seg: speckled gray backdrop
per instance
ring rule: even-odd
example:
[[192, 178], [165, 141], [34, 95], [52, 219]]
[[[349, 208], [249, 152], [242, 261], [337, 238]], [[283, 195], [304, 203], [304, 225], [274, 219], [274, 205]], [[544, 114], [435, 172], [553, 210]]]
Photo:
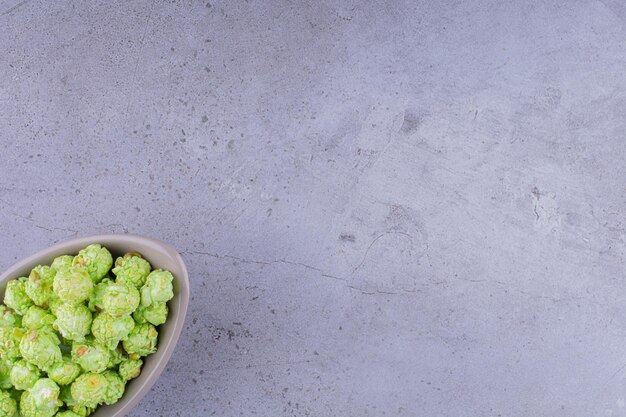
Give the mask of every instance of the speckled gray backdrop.
[[107, 232], [133, 232], [168, 241], [182, 252], [192, 276], [193, 299], [179, 347], [161, 380], [130, 416], [515, 416], [626, 416], [626, 283], [624, 279], [626, 240], [626, 7], [621, 0], [315, 1], [99, 1], [0, 0], [0, 266], [5, 266], [48, 245], [75, 236]]

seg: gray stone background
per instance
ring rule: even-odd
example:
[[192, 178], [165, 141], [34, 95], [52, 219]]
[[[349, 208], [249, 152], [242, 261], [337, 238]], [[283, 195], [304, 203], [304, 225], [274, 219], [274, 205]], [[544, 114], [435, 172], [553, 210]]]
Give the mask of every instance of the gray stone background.
[[625, 300], [626, 200], [626, 4], [620, 0], [276, 1], [74, 1], [0, 0], [0, 265], [4, 267], [55, 242], [78, 236], [109, 232], [137, 233], [164, 240], [181, 250], [191, 272], [193, 299], [178, 349], [158, 384], [130, 416], [626, 416], [626, 304]]

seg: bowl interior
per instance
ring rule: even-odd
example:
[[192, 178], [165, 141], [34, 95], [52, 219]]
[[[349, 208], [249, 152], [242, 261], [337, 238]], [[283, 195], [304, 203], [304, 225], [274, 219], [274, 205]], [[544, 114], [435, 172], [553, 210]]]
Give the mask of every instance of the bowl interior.
[[75, 255], [82, 248], [93, 243], [98, 243], [108, 248], [115, 258], [131, 251], [138, 252], [151, 263], [154, 269], [167, 269], [174, 275], [174, 298], [168, 303], [169, 313], [167, 323], [157, 327], [159, 332], [158, 347], [157, 351], [144, 359], [144, 364], [140, 376], [127, 384], [125, 393], [118, 403], [110, 406], [102, 406], [91, 416], [98, 417], [121, 417], [126, 415], [152, 387], [165, 367], [174, 349], [183, 327], [186, 312], [189, 300], [189, 284], [187, 270], [181, 257], [174, 249], [160, 241], [144, 237], [124, 234], [126, 235], [103, 235], [81, 238], [58, 244], [29, 257], [8, 268], [0, 277], [0, 296], [4, 297], [4, 289], [8, 280], [28, 275], [31, 269], [38, 265], [50, 264], [55, 257], [66, 254]]

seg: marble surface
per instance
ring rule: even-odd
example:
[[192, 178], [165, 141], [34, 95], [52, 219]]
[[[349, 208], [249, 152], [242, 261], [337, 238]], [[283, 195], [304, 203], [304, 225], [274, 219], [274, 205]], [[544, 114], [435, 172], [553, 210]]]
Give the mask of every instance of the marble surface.
[[124, 232], [148, 235], [170, 243], [184, 255], [192, 277], [192, 303], [177, 351], [157, 385], [129, 416], [550, 416], [626, 416], [626, 304], [625, 300], [626, 202], [626, 6], [619, 0], [311, 1], [72, 1], [0, 0], [0, 268], [58, 241], [96, 233]]

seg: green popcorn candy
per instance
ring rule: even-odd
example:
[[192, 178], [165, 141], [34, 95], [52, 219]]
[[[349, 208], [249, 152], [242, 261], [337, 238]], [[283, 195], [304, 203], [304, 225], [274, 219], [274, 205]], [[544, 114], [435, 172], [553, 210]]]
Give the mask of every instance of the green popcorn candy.
[[73, 362], [79, 364], [85, 371], [98, 373], [104, 371], [108, 366], [111, 360], [111, 353], [107, 348], [99, 343], [90, 339], [82, 343], [74, 343], [72, 346], [72, 351], [71, 353]]
[[141, 372], [142, 364], [143, 366], [143, 361], [140, 359], [132, 360], [134, 359], [130, 359], [124, 361], [120, 363], [119, 368], [119, 374], [124, 382], [131, 380], [139, 376]]
[[78, 404], [71, 394], [71, 385], [61, 386], [60, 398], [64, 403], [70, 411], [81, 417], [85, 417], [89, 415], [93, 412], [93, 408], [89, 408]]
[[11, 381], [10, 376], [14, 363], [8, 360], [0, 358], [0, 388], [7, 390], [13, 388]]
[[47, 378], [42, 378], [37, 381], [31, 389], [23, 393], [20, 402], [20, 412], [23, 417], [51, 417], [55, 415], [59, 407], [64, 404], [59, 398], [60, 390], [58, 386], [51, 380]]
[[54, 259], [51, 265], [51, 268], [56, 270], [57, 271], [58, 271], [66, 267], [71, 267], [73, 263], [74, 257], [70, 255], [64, 255], [58, 257]]
[[146, 307], [142, 306], [138, 307], [136, 311], [133, 313], [133, 317], [137, 323], [145, 323], [147, 322], [157, 326], [165, 323], [168, 315], [168, 308], [166, 302], [156, 302]]
[[20, 342], [24, 334], [23, 330], [20, 328], [3, 326], [5, 327], [0, 327], [0, 356], [7, 360], [13, 361], [17, 359], [21, 356], [20, 349]]
[[25, 289], [28, 278], [22, 277], [8, 282], [5, 292], [4, 301], [6, 305], [14, 310], [19, 314], [24, 314], [29, 307], [34, 303], [29, 297]]
[[24, 391], [21, 396], [19, 403], [19, 417], [51, 417], [55, 414], [38, 414], [37, 407], [33, 401], [31, 401], [30, 391]]
[[127, 337], [127, 339], [122, 342], [125, 350], [130, 354], [137, 354], [141, 356], [145, 356], [155, 352], [157, 344], [158, 333], [156, 329], [153, 325], [146, 323], [142, 324], [137, 324]]
[[20, 350], [20, 343], [26, 330], [21, 328], [13, 327], [0, 327], [0, 357], [10, 361], [14, 361], [18, 359], [22, 356]]
[[22, 319], [19, 314], [18, 314], [12, 309], [4, 305], [0, 305], [0, 326], [18, 327], [22, 327]]
[[48, 308], [48, 302], [52, 295], [53, 294], [52, 287], [56, 271], [48, 266], [36, 266], [31, 272], [25, 286], [25, 291], [30, 298], [36, 305]]
[[88, 308], [82, 304], [75, 305], [69, 304], [63, 304], [57, 308], [56, 312], [57, 316], [53, 326], [59, 331], [63, 338], [70, 340], [79, 342], [84, 340], [85, 336], [89, 334], [92, 322], [92, 315]]
[[41, 334], [45, 334], [53, 340], [54, 340], [57, 345], [60, 345], [61, 341], [58, 334], [54, 330], [53, 326], [47, 325], [43, 326], [38, 329], [35, 329]]
[[95, 411], [95, 407], [88, 407], [81, 405], [77, 404], [69, 408], [72, 412], [81, 417], [86, 417], [90, 415]]
[[48, 378], [38, 379], [30, 390], [36, 405], [43, 408], [55, 405], [58, 406], [62, 405], [62, 401], [59, 400], [60, 390], [58, 385], [52, 380]]
[[55, 364], [49, 369], [48, 374], [49, 378], [61, 386], [71, 384], [81, 372], [81, 367], [77, 364], [72, 362], [69, 356], [64, 355], [62, 361]]
[[126, 254], [122, 257], [116, 259], [115, 266], [112, 271], [116, 276], [118, 282], [125, 282], [134, 285], [137, 289], [144, 285], [145, 281], [151, 270], [151, 266], [149, 262], [143, 258], [140, 254], [132, 252]]
[[143, 324], [148, 322], [145, 317], [144, 314], [146, 307], [144, 307], [140, 305], [132, 314], [132, 316], [135, 322], [139, 324]]
[[125, 389], [125, 383], [119, 375], [115, 371], [108, 370], [102, 373], [108, 381], [104, 401], [105, 404], [110, 405], [115, 403], [123, 396]]
[[169, 271], [159, 270], [155, 270], [148, 275], [145, 285], [141, 289], [141, 304], [144, 306], [148, 306], [156, 302], [166, 302], [172, 299], [174, 295], [173, 292], [173, 284], [172, 284], [174, 277]]
[[44, 326], [53, 324], [56, 318], [52, 314], [38, 306], [31, 306], [25, 313], [22, 319], [23, 326], [28, 329], [38, 329]]
[[91, 293], [94, 285], [86, 268], [79, 266], [72, 266], [74, 267], [64, 268], [58, 271], [54, 279], [53, 286], [53, 291], [60, 300], [66, 303], [73, 304], [79, 304], [89, 299]]
[[37, 366], [41, 370], [46, 371], [52, 367], [56, 362], [61, 361], [62, 357], [61, 351], [59, 345], [59, 340], [52, 330], [46, 327], [39, 329], [32, 329], [25, 333], [20, 342], [19, 346], [22, 357], [27, 361]]
[[41, 374], [38, 368], [34, 365], [23, 360], [18, 360], [13, 366], [10, 372], [10, 381], [13, 386], [19, 390], [26, 390], [32, 388], [36, 381], [40, 378]]
[[132, 317], [129, 315], [118, 317], [114, 317], [108, 313], [100, 313], [94, 320], [91, 329], [93, 335], [98, 342], [104, 345], [111, 350], [115, 349], [119, 342], [127, 337], [134, 327], [135, 323]]
[[91, 408], [103, 403], [107, 397], [108, 380], [104, 375], [90, 372], [81, 375], [71, 384], [71, 397], [76, 400], [76, 404]]
[[121, 344], [110, 350], [110, 360], [108, 365], [107, 368], [113, 368], [115, 367], [124, 361], [128, 359], [128, 356], [121, 345]]
[[56, 294], [53, 294], [53, 295], [49, 301], [49, 303], [48, 307], [50, 311], [53, 315], [57, 315], [56, 314], [57, 309], [62, 305], [65, 304], [62, 300], [60, 300]]
[[73, 265], [79, 265], [85, 267], [94, 284], [96, 284], [103, 279], [111, 268], [113, 261], [111, 253], [104, 247], [98, 244], [92, 244], [80, 251], [73, 261]]
[[81, 417], [81, 415], [69, 410], [65, 410], [65, 411], [58, 412], [55, 416], [56, 417]]
[[88, 306], [92, 312], [101, 311], [104, 309], [103, 302], [102, 300], [108, 286], [109, 286], [115, 283], [109, 278], [104, 278], [101, 282], [96, 285], [90, 295]]
[[114, 283], [105, 288], [102, 300], [104, 311], [115, 317], [118, 317], [130, 314], [138, 307], [140, 300], [140, 295], [138, 290], [132, 285], [124, 283]]
[[0, 391], [0, 417], [13, 417], [17, 416], [17, 403], [10, 393], [6, 391]]

